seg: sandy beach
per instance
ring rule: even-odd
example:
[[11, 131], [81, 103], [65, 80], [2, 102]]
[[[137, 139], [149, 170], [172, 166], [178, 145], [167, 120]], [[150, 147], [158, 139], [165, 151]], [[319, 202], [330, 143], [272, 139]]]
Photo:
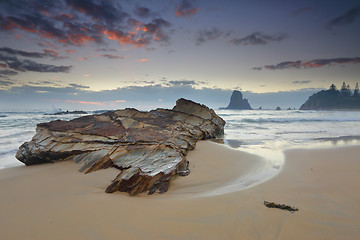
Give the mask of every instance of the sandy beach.
[[[189, 176], [175, 178], [166, 194], [149, 196], [141, 195], [130, 197], [125, 193], [106, 194], [104, 190], [117, 173], [117, 169], [107, 169], [84, 175], [78, 172], [78, 166], [72, 162], [65, 162], [24, 167], [17, 167], [0, 170], [0, 204], [1, 208], [0, 221], [0, 239], [8, 240], [21, 239], [211, 239], [359, 239], [360, 233], [360, 146], [319, 149], [305, 149], [289, 150], [285, 152], [285, 164], [276, 176], [267, 181], [248, 188], [236, 191], [234, 187], [228, 193], [216, 195], [218, 191], [245, 179], [263, 168], [264, 160], [257, 156], [230, 149], [222, 145], [208, 141], [198, 142], [196, 149], [190, 152], [188, 156], [191, 172]], [[263, 201], [272, 201], [297, 207], [300, 210], [294, 213], [277, 209], [270, 209], [264, 206]]]

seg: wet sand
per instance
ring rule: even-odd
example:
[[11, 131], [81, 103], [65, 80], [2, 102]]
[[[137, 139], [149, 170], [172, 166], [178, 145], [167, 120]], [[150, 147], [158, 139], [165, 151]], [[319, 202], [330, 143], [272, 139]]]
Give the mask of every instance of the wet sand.
[[[249, 187], [245, 184], [236, 184], [264, 169], [264, 160], [254, 155], [230, 149], [209, 141], [198, 143], [197, 148], [189, 153], [191, 174], [186, 177], [179, 177], [172, 182], [168, 193], [161, 195], [128, 197], [125, 193], [105, 194], [104, 190], [117, 173], [117, 169], [107, 169], [85, 175], [78, 172], [78, 166], [71, 162], [12, 168], [0, 170], [0, 204], [1, 208], [0, 221], [0, 239], [183, 239], [359, 239], [360, 233], [360, 146], [305, 150], [290, 150], [285, 152], [285, 163], [278, 175], [265, 182]], [[298, 212], [292, 213], [283, 210], [266, 208], [263, 204], [264, 200], [287, 204], [299, 208]], [[227, 186], [231, 186], [225, 194], [223, 190]], [[242, 187], [246, 189], [235, 190]]]

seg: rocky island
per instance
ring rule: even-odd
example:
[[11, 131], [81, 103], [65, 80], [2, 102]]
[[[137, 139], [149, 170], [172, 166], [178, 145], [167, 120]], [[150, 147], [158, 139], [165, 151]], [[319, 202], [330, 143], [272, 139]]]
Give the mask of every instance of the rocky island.
[[240, 91], [236, 90], [232, 93], [230, 100], [230, 102], [228, 106], [224, 108], [219, 108], [221, 109], [238, 110], [253, 110], [250, 105], [247, 99], [243, 99], [242, 93]]
[[77, 114], [88, 114], [87, 112], [80, 110], [70, 111], [66, 110], [68, 111], [61, 111], [53, 113], [46, 113], [43, 115], [62, 115]]
[[353, 93], [352, 93], [349, 86], [344, 81], [340, 91], [336, 89], [336, 87], [333, 83], [328, 90], [323, 90], [316, 93], [309, 97], [309, 98], [300, 108], [300, 110], [360, 110], [360, 97], [358, 83], [355, 86]]
[[177, 175], [184, 176], [189, 174], [188, 162], [186, 158], [187, 152], [195, 148], [197, 141], [205, 139], [213, 138], [224, 133], [225, 121], [215, 114], [213, 110], [203, 105], [184, 99], [178, 99], [173, 110], [163, 109], [158, 109], [147, 112], [130, 109], [111, 111], [105, 113], [85, 116], [68, 121], [60, 120], [37, 124], [36, 133], [32, 140], [21, 145], [15, 157], [27, 165], [37, 164], [68, 160], [72, 160], [80, 165], [79, 172], [88, 173], [98, 170], [111, 167], [119, 169], [119, 173], [105, 191], [111, 193], [116, 191], [127, 192], [132, 195], [147, 191], [149, 195], [155, 192], [163, 193], [167, 191], [171, 180]]

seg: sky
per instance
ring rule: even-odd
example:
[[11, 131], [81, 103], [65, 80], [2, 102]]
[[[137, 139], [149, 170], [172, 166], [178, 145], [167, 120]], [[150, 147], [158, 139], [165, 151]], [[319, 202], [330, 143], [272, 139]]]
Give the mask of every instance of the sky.
[[297, 108], [312, 94], [322, 89], [327, 89], [333, 82], [339, 89], [344, 81], [353, 88], [360, 78], [360, 0], [294, 0], [290, 1], [280, 0], [123, 0], [114, 1], [98, 0], [60, 0], [56, 1], [26, 0], [0, 0], [0, 109], [50, 109], [54, 107], [70, 110], [115, 109], [130, 107], [148, 109], [160, 107], [171, 108], [177, 99], [183, 97], [217, 108], [227, 106], [232, 90], [241, 90], [253, 108], [273, 108], [277, 106]]

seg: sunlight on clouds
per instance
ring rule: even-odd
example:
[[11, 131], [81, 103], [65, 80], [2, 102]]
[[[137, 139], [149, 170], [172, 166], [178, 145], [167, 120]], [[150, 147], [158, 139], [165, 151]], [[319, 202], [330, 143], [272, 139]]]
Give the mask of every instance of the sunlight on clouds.
[[138, 59], [140, 60], [136, 60], [136, 62], [147, 62], [151, 60], [146, 59]]

